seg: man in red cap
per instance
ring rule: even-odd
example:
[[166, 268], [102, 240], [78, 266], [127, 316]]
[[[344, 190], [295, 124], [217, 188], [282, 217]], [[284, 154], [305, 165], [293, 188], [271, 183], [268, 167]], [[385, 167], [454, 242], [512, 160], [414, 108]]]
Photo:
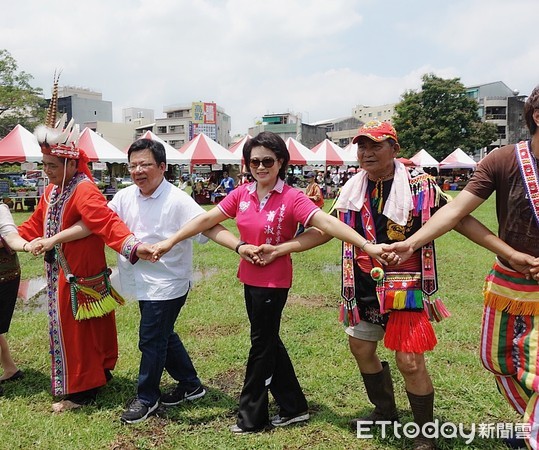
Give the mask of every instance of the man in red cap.
[[118, 357], [118, 350], [114, 310], [100, 317], [94, 317], [83, 320], [74, 317], [77, 303], [73, 303], [73, 288], [69, 281], [102, 275], [107, 269], [104, 250], [104, 243], [134, 263], [147, 247], [141, 244], [113, 211], [108, 208], [106, 200], [93, 181], [87, 165], [88, 160], [84, 151], [77, 147], [78, 127], [71, 121], [64, 130], [65, 118], [53, 129], [54, 119], [48, 125], [38, 127], [35, 133], [43, 153], [43, 169], [50, 181], [32, 216], [19, 227], [20, 236], [29, 241], [43, 237], [49, 238], [79, 222], [89, 230], [86, 237], [56, 246], [45, 254], [47, 283], [50, 350], [52, 365], [52, 396], [62, 396], [61, 400], [53, 404], [53, 411], [59, 412], [79, 407], [94, 401], [98, 387], [105, 385], [110, 378]]
[[[430, 175], [422, 173], [412, 177], [403, 164], [396, 159], [400, 149], [396, 131], [389, 122], [370, 121], [361, 127], [352, 142], [357, 145], [357, 155], [361, 168], [343, 187], [334, 207], [337, 216], [368, 240], [359, 248], [344, 242], [342, 256], [342, 292], [341, 319], [346, 327], [351, 351], [357, 362], [369, 399], [376, 406], [369, 415], [351, 421], [351, 426], [359, 432], [362, 427], [382, 421], [396, 422], [398, 418], [389, 363], [380, 361], [377, 352], [378, 341], [384, 340], [384, 345], [395, 352], [397, 366], [404, 378], [406, 391], [419, 434], [414, 441], [414, 450], [427, 450], [435, 448], [434, 440], [423, 435], [424, 425], [433, 422], [434, 388], [425, 364], [424, 352], [434, 349], [437, 342], [430, 320], [439, 320], [449, 314], [439, 299], [434, 300], [430, 297], [437, 291], [436, 262], [433, 242], [426, 242], [403, 264], [383, 267], [365, 252], [369, 245], [402, 241], [419, 229], [437, 209], [449, 200]], [[274, 247], [261, 246], [260, 257], [264, 264], [287, 253], [306, 250], [332, 239], [318, 230], [311, 228], [297, 238]], [[488, 229], [468, 215], [461, 222], [459, 231], [478, 243], [485, 236], [495, 238]]]

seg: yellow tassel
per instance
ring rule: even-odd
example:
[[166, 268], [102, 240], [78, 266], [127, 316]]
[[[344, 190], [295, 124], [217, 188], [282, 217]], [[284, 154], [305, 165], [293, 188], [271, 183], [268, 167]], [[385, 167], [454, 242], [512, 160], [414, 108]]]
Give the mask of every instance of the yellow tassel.
[[394, 297], [393, 309], [403, 309], [405, 308], [406, 298], [406, 291], [396, 291]]
[[97, 298], [95, 296], [96, 291], [90, 288], [79, 289], [96, 300], [97, 301], [89, 301], [84, 303], [80, 303], [75, 318], [77, 320], [85, 320], [93, 318], [102, 317], [113, 311], [117, 306], [119, 304], [113, 296], [108, 294], [106, 296]]

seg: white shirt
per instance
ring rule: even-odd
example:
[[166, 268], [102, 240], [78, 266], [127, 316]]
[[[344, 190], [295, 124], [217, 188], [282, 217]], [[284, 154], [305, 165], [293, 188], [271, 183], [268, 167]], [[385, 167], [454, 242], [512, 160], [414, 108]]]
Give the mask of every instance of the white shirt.
[[[138, 239], [145, 243], [153, 244], [169, 237], [188, 222], [205, 211], [185, 192], [164, 179], [154, 193], [148, 197], [143, 196], [135, 184], [119, 190], [108, 204], [111, 209], [116, 212]], [[157, 262], [139, 260], [134, 266], [122, 256], [118, 254], [118, 264], [122, 295], [140, 300], [169, 300], [185, 295], [189, 288], [192, 275], [192, 240], [188, 239], [177, 244]], [[196, 239], [204, 244], [209, 239], [199, 234]]]
[[4, 236], [8, 234], [13, 232], [17, 232], [17, 228], [15, 224], [8, 205], [2, 203], [0, 206], [0, 235]]

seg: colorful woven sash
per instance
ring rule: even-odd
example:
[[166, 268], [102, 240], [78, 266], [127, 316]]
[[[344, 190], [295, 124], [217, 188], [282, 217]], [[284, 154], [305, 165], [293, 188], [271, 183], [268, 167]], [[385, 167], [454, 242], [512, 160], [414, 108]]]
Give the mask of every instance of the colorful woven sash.
[[528, 141], [522, 141], [515, 145], [515, 150], [521, 173], [528, 199], [536, 221], [536, 224], [539, 225], [539, 188], [536, 163], [535, 160], [531, 154]]

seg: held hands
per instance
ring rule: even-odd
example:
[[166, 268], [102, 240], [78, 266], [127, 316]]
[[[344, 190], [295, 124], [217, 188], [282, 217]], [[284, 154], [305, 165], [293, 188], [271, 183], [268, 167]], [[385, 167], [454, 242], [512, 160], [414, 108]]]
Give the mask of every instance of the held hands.
[[402, 262], [401, 260], [401, 256], [393, 251], [387, 249], [387, 246], [383, 244], [375, 244], [369, 243], [366, 245], [364, 245], [363, 250], [371, 257], [375, 259], [380, 263], [384, 265], [397, 265]]
[[156, 243], [150, 246], [152, 254], [151, 255], [149, 259], [153, 262], [154, 262], [158, 261], [161, 257], [171, 249], [173, 245], [172, 246], [171, 242], [167, 239], [164, 240]]
[[27, 252], [31, 253], [35, 256], [38, 256], [50, 250], [54, 247], [55, 243], [53, 238], [37, 238], [32, 241], [27, 243], [24, 247]]
[[254, 264], [261, 266], [265, 266], [269, 264], [279, 257], [276, 246], [269, 244], [264, 244], [257, 247], [252, 258]]
[[137, 246], [136, 253], [137, 257], [143, 260], [148, 260], [154, 262], [153, 257], [153, 248], [154, 247], [149, 244], [142, 242], [141, 244]]
[[[266, 266], [274, 261], [274, 260], [283, 255], [278, 252], [278, 247], [270, 244], [263, 244], [257, 247], [249, 245], [240, 247], [240, 249], [246, 247], [255, 248], [249, 255], [252, 263], [261, 266]], [[393, 252], [384, 250], [385, 245], [379, 244], [370, 244], [364, 246], [364, 250], [373, 258], [377, 259], [382, 265], [396, 265], [400, 263], [401, 259], [399, 255]]]
[[258, 247], [254, 245], [248, 244], [242, 244], [238, 249], [238, 254], [244, 259], [249, 262], [253, 264], [257, 264], [258, 257], [257, 253]]
[[[406, 261], [411, 257], [414, 252], [413, 246], [406, 241], [396, 242], [392, 244], [382, 244], [382, 249], [390, 254], [396, 255], [398, 257], [399, 261], [393, 264], [398, 264], [402, 263]], [[381, 258], [384, 258], [383, 254]]]

